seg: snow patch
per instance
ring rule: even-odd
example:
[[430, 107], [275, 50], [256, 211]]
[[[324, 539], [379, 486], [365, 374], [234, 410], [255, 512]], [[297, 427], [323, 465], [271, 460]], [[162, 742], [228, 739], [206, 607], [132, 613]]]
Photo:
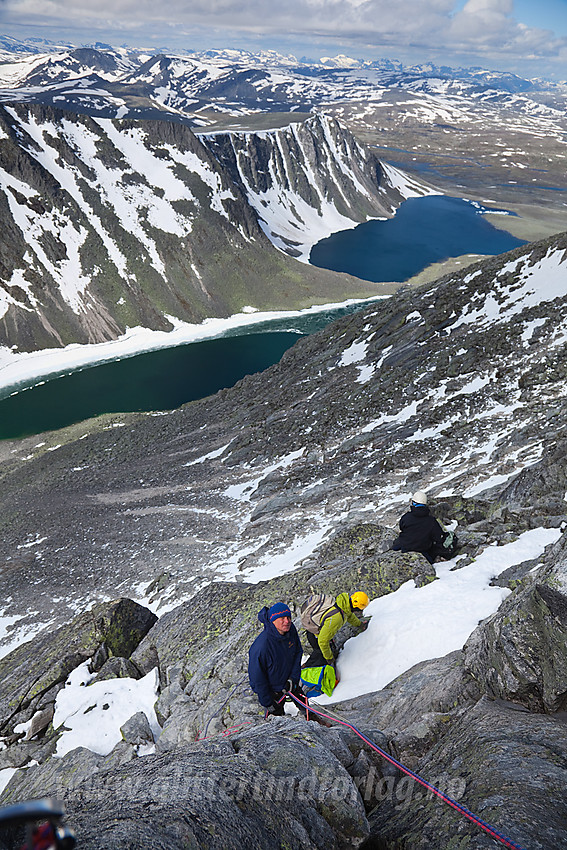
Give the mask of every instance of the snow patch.
[[54, 757], [61, 757], [77, 747], [82, 746], [102, 755], [107, 755], [122, 738], [120, 727], [137, 712], [145, 713], [155, 737], [159, 735], [161, 729], [158, 724], [154, 709], [159, 687], [158, 669], [154, 669], [141, 679], [119, 678], [89, 684], [93, 676], [88, 672], [88, 661], [80, 665], [69, 675], [64, 688], [57, 695], [53, 726], [56, 730], [63, 726], [65, 730], [58, 741]]
[[337, 663], [341, 679], [331, 698], [318, 696], [317, 701], [322, 704], [350, 699], [379, 690], [418, 663], [443, 656], [454, 650], [461, 649], [480, 621], [493, 614], [511, 591], [505, 588], [490, 585], [490, 581], [509, 567], [540, 556], [546, 547], [560, 538], [560, 529], [539, 528], [524, 532], [516, 541], [502, 546], [490, 545], [468, 566], [453, 570], [459, 557], [436, 565], [437, 580], [417, 589], [413, 580], [407, 582], [396, 591], [371, 601], [364, 613], [373, 616], [366, 631], [346, 643]]

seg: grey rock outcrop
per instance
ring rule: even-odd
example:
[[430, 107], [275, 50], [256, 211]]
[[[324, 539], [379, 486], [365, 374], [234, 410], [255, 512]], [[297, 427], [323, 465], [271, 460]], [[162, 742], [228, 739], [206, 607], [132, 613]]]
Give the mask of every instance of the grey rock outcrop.
[[361, 726], [370, 724], [384, 733], [393, 752], [399, 760], [413, 769], [455, 719], [479, 700], [482, 694], [477, 684], [465, 668], [462, 651], [456, 651], [442, 658], [420, 663], [398, 677], [379, 692], [367, 694], [345, 702], [334, 704], [333, 709], [341, 717]]
[[[160, 848], [199, 847], [220, 848], [238, 845], [265, 849], [275, 846], [348, 848], [360, 846], [370, 833], [363, 801], [343, 762], [353, 765], [357, 762], [346, 745], [334, 733], [309, 722], [284, 718], [252, 727], [229, 739], [197, 742], [164, 754], [133, 759], [118, 766], [116, 756], [105, 759], [77, 749], [64, 758], [65, 770], [52, 782], [45, 766], [37, 769], [32, 788], [62, 794], [68, 815], [67, 820], [79, 834], [82, 846], [89, 848], [118, 847]], [[13, 792], [21, 790], [14, 781]], [[330, 746], [325, 743], [328, 736], [332, 738]]]
[[495, 697], [523, 705], [532, 711], [551, 714], [567, 711], [567, 594], [566, 545], [563, 539], [556, 552], [553, 564], [532, 567], [531, 574], [524, 578], [517, 591], [503, 602], [498, 611], [473, 632], [465, 647], [465, 666], [478, 682], [483, 691]]
[[[396, 767], [396, 760], [520, 845], [550, 850], [564, 840], [563, 760], [565, 723], [558, 696], [564, 649], [561, 639], [562, 540], [546, 551], [536, 578], [529, 576], [517, 585], [497, 614], [480, 624], [463, 650], [416, 665], [381, 690], [332, 706], [330, 728], [289, 715], [265, 722], [246, 678], [246, 651], [257, 632], [254, 615], [262, 604], [284, 597], [296, 612], [303, 590], [310, 587], [335, 593], [361, 585], [377, 596], [393, 591], [411, 576], [418, 586], [435, 578], [423, 556], [390, 552], [391, 531], [379, 525], [361, 523], [340, 529], [303, 568], [259, 584], [215, 583], [155, 622], [128, 658], [98, 652], [103, 677], [160, 668], [161, 684], [155, 710], [161, 727], [153, 755], [137, 755], [154, 740], [146, 715], [139, 712], [122, 725], [122, 740], [107, 757], [79, 748], [58, 759], [52, 757], [57, 731], [45, 734], [41, 746], [15, 742], [0, 753], [0, 765], [19, 767], [0, 797], [1, 802], [48, 794], [64, 799], [68, 820], [87, 849], [131, 846], [134, 835], [137, 848], [220, 847], [237, 842], [260, 848], [274, 846], [397, 848], [484, 848], [488, 839], [480, 827], [454, 811], [449, 813], [438, 797]], [[459, 535], [482, 522], [487, 539], [506, 537], [518, 522], [515, 512], [504, 513], [494, 505], [461, 499], [440, 500], [436, 509], [445, 522], [456, 522]], [[505, 699], [498, 698], [490, 668], [499, 650], [504, 663], [523, 675], [524, 690], [508, 688]], [[534, 650], [548, 659], [538, 681], [548, 702], [522, 699], [532, 675]], [[509, 625], [511, 604], [526, 616], [517, 618], [522, 627], [505, 642], [493, 629]], [[536, 592], [548, 607], [545, 628], [534, 622], [530, 602]], [[83, 646], [92, 621], [82, 616], [70, 631]], [[546, 799], [550, 799], [555, 814], [541, 822]], [[378, 750], [372, 749], [357, 736], [353, 723]], [[112, 647], [123, 650], [124, 641], [114, 640]]]
[[[89, 801], [82, 807], [80, 797], [69, 807], [69, 818], [89, 839], [89, 846], [128, 846], [134, 823], [146, 800], [152, 799], [151, 822], [145, 817], [146, 834], [140, 836], [140, 847], [156, 841], [161, 846], [195, 846], [223, 847], [237, 843], [252, 847], [273, 847], [275, 843], [313, 847], [358, 847], [369, 833], [364, 808], [344, 768], [314, 737], [312, 729], [298, 730], [296, 721], [282, 720], [276, 737], [270, 725], [223, 744], [199, 744], [162, 756], [149, 757], [116, 773], [101, 777], [99, 788], [89, 789]], [[138, 801], [125, 822], [113, 826], [112, 810], [106, 823], [101, 824], [99, 841], [93, 836], [94, 816], [93, 799], [104, 797], [113, 789], [128, 788], [128, 798]], [[343, 778], [344, 796], [336, 793], [336, 777]], [[172, 838], [180, 827], [187, 833], [183, 837]]]
[[123, 738], [126, 743], [136, 746], [143, 745], [150, 745], [154, 743], [154, 739], [152, 731], [145, 712], [136, 712], [120, 729]]
[[0, 660], [0, 733], [5, 735], [13, 731], [14, 726], [36, 717], [37, 712], [43, 713], [53, 705], [57, 692], [64, 684], [70, 672], [80, 664], [92, 658], [104, 645], [106, 658], [109, 653], [125, 656], [129, 656], [158, 619], [152, 612], [128, 599], [122, 599], [112, 603], [99, 603], [86, 613], [80, 615], [67, 626], [63, 626], [53, 632], [47, 629]]
[[[532, 713], [483, 698], [459, 719], [419, 763], [418, 774], [430, 778], [440, 790], [478, 816], [502, 835], [523, 847], [548, 850], [564, 845], [567, 813], [564, 791], [567, 774], [565, 760], [557, 755], [565, 752], [565, 721]], [[370, 820], [373, 832], [381, 837], [385, 847], [418, 850], [442, 847], [471, 850], [496, 846], [493, 839], [462, 815], [458, 816], [431, 793], [414, 782], [406, 782], [402, 789], [376, 809]]]
[[117, 745], [108, 756], [103, 756], [83, 747], [78, 747], [68, 753], [61, 758], [47, 758], [39, 764], [27, 764], [13, 776], [1, 797], [2, 803], [10, 805], [25, 799], [38, 799], [44, 797], [52, 797], [58, 799], [72, 796], [83, 783], [88, 783], [97, 772], [115, 768], [136, 758], [135, 748], [123, 741]]

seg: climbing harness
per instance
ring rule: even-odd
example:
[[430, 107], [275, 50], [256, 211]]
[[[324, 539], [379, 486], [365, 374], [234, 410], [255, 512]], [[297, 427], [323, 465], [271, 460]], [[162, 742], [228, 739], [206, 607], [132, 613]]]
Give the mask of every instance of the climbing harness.
[[[409, 769], [379, 747], [359, 730], [355, 725], [330, 714], [326, 714], [310, 705], [310, 711], [322, 717], [347, 727], [357, 734], [367, 745], [402, 772], [411, 777], [417, 782], [483, 830], [493, 838], [512, 850], [524, 850], [521, 846], [509, 839], [469, 810]], [[304, 704], [290, 692], [285, 693], [298, 704]]]
[[[275, 704], [278, 705], [282, 703], [285, 699], [288, 694], [291, 696], [289, 692], [284, 689], [282, 693], [282, 695], [279, 699], [275, 701]], [[267, 720], [268, 716], [270, 715], [269, 708], [267, 708], [264, 715], [264, 720]], [[276, 715], [279, 716], [284, 716], [282, 711], [282, 715]], [[300, 702], [299, 699], [298, 702]]]

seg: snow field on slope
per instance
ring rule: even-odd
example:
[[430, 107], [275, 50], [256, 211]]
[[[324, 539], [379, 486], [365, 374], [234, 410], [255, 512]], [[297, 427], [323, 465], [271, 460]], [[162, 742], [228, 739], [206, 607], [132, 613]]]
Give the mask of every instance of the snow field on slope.
[[366, 631], [348, 641], [340, 654], [337, 666], [341, 679], [332, 697], [318, 697], [316, 702], [329, 703], [346, 700], [379, 690], [418, 663], [443, 656], [455, 650], [461, 649], [480, 621], [494, 613], [511, 591], [498, 586], [490, 587], [490, 581], [511, 566], [540, 557], [545, 547], [559, 539], [561, 530], [539, 528], [524, 532], [516, 541], [501, 546], [489, 545], [471, 564], [456, 570], [459, 558], [436, 564], [437, 580], [417, 589], [413, 580], [406, 582], [396, 591], [371, 601], [364, 614], [373, 616]]
[[56, 375], [60, 373], [164, 348], [220, 337], [236, 329], [245, 328], [273, 320], [290, 319], [341, 308], [354, 304], [364, 304], [382, 300], [388, 296], [377, 296], [366, 299], [349, 299], [343, 302], [335, 302], [292, 311], [272, 311], [261, 312], [249, 306], [241, 312], [225, 318], [209, 318], [198, 324], [185, 322], [169, 315], [164, 316], [174, 325], [172, 331], [155, 331], [139, 326], [128, 329], [122, 336], [107, 342], [92, 344], [73, 343], [59, 349], [53, 348], [30, 352], [20, 352], [0, 345], [0, 390], [29, 383], [34, 380]]

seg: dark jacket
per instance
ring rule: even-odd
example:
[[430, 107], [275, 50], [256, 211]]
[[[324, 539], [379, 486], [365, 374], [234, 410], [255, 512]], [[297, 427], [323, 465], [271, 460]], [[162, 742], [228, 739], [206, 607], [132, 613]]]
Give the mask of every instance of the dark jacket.
[[428, 555], [435, 546], [442, 543], [444, 532], [437, 520], [430, 513], [429, 508], [425, 505], [412, 505], [409, 511], [400, 518], [399, 525], [401, 533], [392, 545], [392, 549], [407, 552], [413, 551]]
[[302, 649], [299, 637], [295, 626], [291, 624], [289, 632], [282, 636], [268, 618], [268, 608], [264, 607], [258, 614], [259, 621], [264, 624], [264, 630], [255, 640], [249, 650], [249, 663], [248, 670], [250, 686], [258, 696], [259, 701], [263, 706], [268, 707], [273, 703], [273, 692], [281, 692], [290, 678], [295, 685], [299, 682], [301, 666]]

